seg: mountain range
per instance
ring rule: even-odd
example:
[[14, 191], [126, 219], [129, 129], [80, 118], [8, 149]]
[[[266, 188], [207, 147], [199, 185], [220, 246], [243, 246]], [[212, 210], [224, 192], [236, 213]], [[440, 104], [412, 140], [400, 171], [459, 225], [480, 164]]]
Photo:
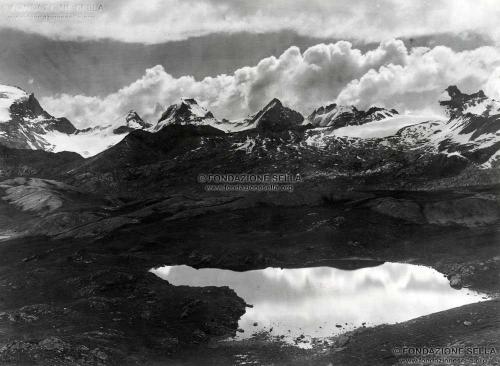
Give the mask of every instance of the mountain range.
[[169, 125], [208, 125], [226, 132], [234, 132], [252, 129], [275, 131], [299, 128], [330, 127], [337, 128], [377, 121], [397, 115], [397, 111], [374, 107], [365, 112], [353, 106], [338, 106], [334, 104], [319, 108], [306, 118], [299, 113], [285, 106], [277, 99], [273, 99], [257, 113], [241, 120], [233, 121], [216, 119], [212, 113], [198, 104], [196, 100], [187, 98], [166, 108], [156, 123], [145, 122], [136, 111], [131, 110], [125, 115], [108, 125], [77, 129], [67, 118], [55, 118], [44, 110], [34, 96], [17, 87], [0, 85], [0, 103], [2, 123], [0, 127], [0, 142], [7, 147], [39, 149], [55, 152], [64, 151], [73, 151], [87, 157], [94, 155], [117, 143], [127, 134], [135, 130], [142, 130], [156, 132]]
[[[496, 152], [496, 134], [498, 127], [499, 103], [487, 97], [482, 91], [469, 95], [462, 93], [455, 85], [447, 88], [451, 100], [439, 101], [448, 115], [448, 121], [441, 118], [401, 115], [395, 110], [376, 107], [372, 107], [366, 111], [359, 110], [354, 106], [345, 106], [334, 104], [320, 107], [304, 118], [299, 112], [285, 106], [277, 99], [273, 99], [256, 114], [237, 121], [220, 120], [193, 99], [183, 99], [178, 103], [167, 107], [155, 123], [144, 121], [136, 111], [132, 110], [108, 125], [77, 129], [67, 118], [55, 118], [45, 111], [34, 96], [17, 87], [0, 85], [0, 144], [11, 148], [38, 149], [52, 152], [69, 151], [76, 152], [85, 157], [93, 156], [116, 144], [132, 131], [141, 130], [156, 133], [167, 126], [176, 125], [211, 126], [227, 133], [253, 130], [267, 132], [277, 132], [289, 130], [318, 130], [307, 132], [310, 144], [323, 145], [328, 138], [345, 136], [356, 137], [380, 137], [399, 136], [398, 142], [408, 145], [424, 145], [433, 146], [437, 152], [458, 153], [469, 151], [485, 151], [486, 145], [490, 145], [489, 151]], [[369, 128], [360, 129], [356, 126], [367, 124]], [[390, 142], [395, 143], [396, 138], [392, 138]]]
[[[221, 197], [205, 192], [203, 201], [190, 201], [184, 205], [196, 207], [206, 201], [237, 202], [238, 207], [276, 200], [293, 204], [328, 199], [331, 190], [388, 189], [430, 189], [497, 184], [499, 179], [500, 119], [500, 104], [482, 93], [466, 94], [453, 86], [447, 89], [449, 99], [440, 102], [448, 115], [447, 119], [401, 116], [396, 111], [373, 107], [366, 111], [334, 104], [316, 110], [306, 118], [275, 99], [254, 115], [239, 121], [217, 120], [212, 113], [201, 106], [193, 99], [185, 99], [167, 108], [155, 124], [144, 121], [137, 112], [131, 111], [115, 124], [79, 130], [66, 119], [53, 117], [42, 108], [33, 95], [14, 87], [4, 86], [0, 88], [0, 166], [5, 192], [4, 202], [19, 205], [24, 213], [25, 202], [32, 202], [36, 209], [28, 209], [36, 223], [29, 229], [25, 226], [31, 219], [0, 230], [18, 232], [40, 228], [48, 235], [67, 235], [75, 230], [89, 234], [91, 225], [98, 225], [100, 230], [110, 230], [116, 226], [138, 221], [137, 213], [124, 216], [116, 210], [127, 202], [138, 200], [154, 201], [183, 194], [199, 194], [203, 188], [195, 178], [201, 173], [280, 173], [298, 174], [304, 178], [293, 195], [226, 192]], [[97, 210], [86, 211], [90, 197], [90, 202], [101, 202]], [[59, 205], [39, 206], [47, 199], [63, 202]], [[149, 215], [152, 207], [139, 215]]]

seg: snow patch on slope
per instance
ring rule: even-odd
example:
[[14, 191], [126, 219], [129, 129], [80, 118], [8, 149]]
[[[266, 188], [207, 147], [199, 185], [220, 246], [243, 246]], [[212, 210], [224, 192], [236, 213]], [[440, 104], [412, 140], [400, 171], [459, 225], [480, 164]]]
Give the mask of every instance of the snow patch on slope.
[[318, 148], [322, 148], [326, 147], [326, 137], [334, 135], [330, 132], [324, 132], [327, 131], [332, 131], [327, 128], [316, 128], [316, 129], [308, 131], [306, 131], [306, 136], [307, 136], [304, 142], [308, 146], [310, 146]]
[[254, 138], [247, 137], [246, 141], [241, 143], [237, 143], [233, 144], [234, 150], [236, 151], [241, 150], [246, 152], [246, 154], [251, 154], [256, 144], [256, 142]]
[[20, 100], [26, 99], [30, 96], [26, 92], [19, 88], [11, 86], [5, 85], [0, 85], [0, 123], [7, 122], [11, 120], [10, 108], [13, 103]]

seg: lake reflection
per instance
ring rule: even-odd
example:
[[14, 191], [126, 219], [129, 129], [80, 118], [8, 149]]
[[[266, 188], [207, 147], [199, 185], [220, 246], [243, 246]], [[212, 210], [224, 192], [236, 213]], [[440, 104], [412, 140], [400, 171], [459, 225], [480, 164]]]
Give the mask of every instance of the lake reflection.
[[396, 263], [385, 263], [379, 266], [354, 270], [343, 270], [330, 267], [319, 267], [292, 269], [269, 268], [244, 272], [216, 269], [195, 269], [186, 265], [161, 267], [150, 271], [174, 285], [203, 286], [228, 286], [254, 308], [247, 308], [238, 325], [244, 332], [238, 334], [237, 339], [250, 337], [253, 333], [265, 330], [276, 336], [284, 335], [286, 340], [292, 340], [302, 334], [308, 337], [328, 337], [361, 326], [364, 322], [367, 326], [405, 321], [413, 318], [482, 300], [481, 295], [467, 289], [457, 290], [451, 288], [447, 279], [440, 273], [428, 267]]

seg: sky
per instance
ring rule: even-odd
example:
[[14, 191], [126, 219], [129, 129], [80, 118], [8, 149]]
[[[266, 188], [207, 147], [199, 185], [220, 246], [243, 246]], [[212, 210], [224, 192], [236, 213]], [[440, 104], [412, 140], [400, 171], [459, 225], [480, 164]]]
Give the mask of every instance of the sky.
[[254, 113], [275, 96], [305, 115], [321, 105], [334, 102], [366, 108], [374, 105], [397, 109], [403, 113], [440, 113], [437, 101], [443, 90], [452, 83], [469, 92], [482, 89], [491, 97], [500, 98], [500, 29], [497, 25], [500, 9], [496, 0], [349, 0], [135, 0], [75, 1], [44, 0], [38, 1], [4, 0], [0, 5], [0, 83], [14, 84], [35, 92], [46, 109], [55, 116], [66, 116], [79, 127], [110, 123], [130, 109], [136, 109], [144, 118], [154, 121], [162, 110], [182, 97], [193, 97], [220, 118], [238, 119]]

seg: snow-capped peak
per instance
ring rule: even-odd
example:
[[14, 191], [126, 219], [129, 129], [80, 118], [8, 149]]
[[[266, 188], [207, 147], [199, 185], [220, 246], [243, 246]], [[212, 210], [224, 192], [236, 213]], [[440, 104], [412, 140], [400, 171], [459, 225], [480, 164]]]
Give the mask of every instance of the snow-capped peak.
[[138, 113], [134, 110], [130, 110], [125, 116], [125, 123], [118, 126], [115, 125], [109, 126], [112, 130], [113, 134], [121, 135], [126, 134], [135, 130], [139, 130], [148, 129], [151, 127], [151, 124], [143, 120]]
[[11, 120], [11, 114], [10, 107], [16, 102], [27, 100], [30, 95], [23, 90], [17, 87], [6, 85], [0, 85], [0, 123], [7, 122]]
[[185, 105], [189, 107], [191, 114], [197, 117], [204, 117], [208, 114], [212, 115], [211, 114], [208, 110], [199, 105], [195, 99], [189, 98], [182, 98], [181, 101], [181, 105]]
[[48, 140], [48, 136], [55, 133], [68, 134], [74, 133], [76, 129], [68, 119], [64, 118], [56, 118], [52, 116], [43, 109], [33, 94], [30, 94], [17, 87], [5, 85], [0, 85], [0, 144], [10, 147], [25, 149], [38, 149], [51, 150], [55, 147]]
[[157, 131], [167, 125], [174, 124], [202, 124], [211, 125], [217, 123], [212, 113], [197, 103], [197, 101], [191, 98], [183, 98], [179, 103], [169, 106], [165, 112], [161, 116], [153, 130]]
[[126, 123], [128, 128], [135, 129], [142, 129], [150, 127], [151, 125], [143, 120], [138, 113], [134, 110], [130, 110], [127, 114], [125, 118]]
[[[87, 157], [97, 154], [123, 139], [126, 134], [114, 134], [113, 125], [97, 126], [80, 130], [76, 129], [70, 121], [65, 118], [56, 118], [44, 110], [34, 95], [16, 87], [4, 85], [0, 85], [0, 144], [10, 147], [22, 149], [38, 149], [55, 152], [66, 151], [73, 151]], [[128, 124], [140, 123], [142, 119], [135, 113], [129, 113], [126, 119]], [[135, 129], [126, 126], [129, 131]]]

